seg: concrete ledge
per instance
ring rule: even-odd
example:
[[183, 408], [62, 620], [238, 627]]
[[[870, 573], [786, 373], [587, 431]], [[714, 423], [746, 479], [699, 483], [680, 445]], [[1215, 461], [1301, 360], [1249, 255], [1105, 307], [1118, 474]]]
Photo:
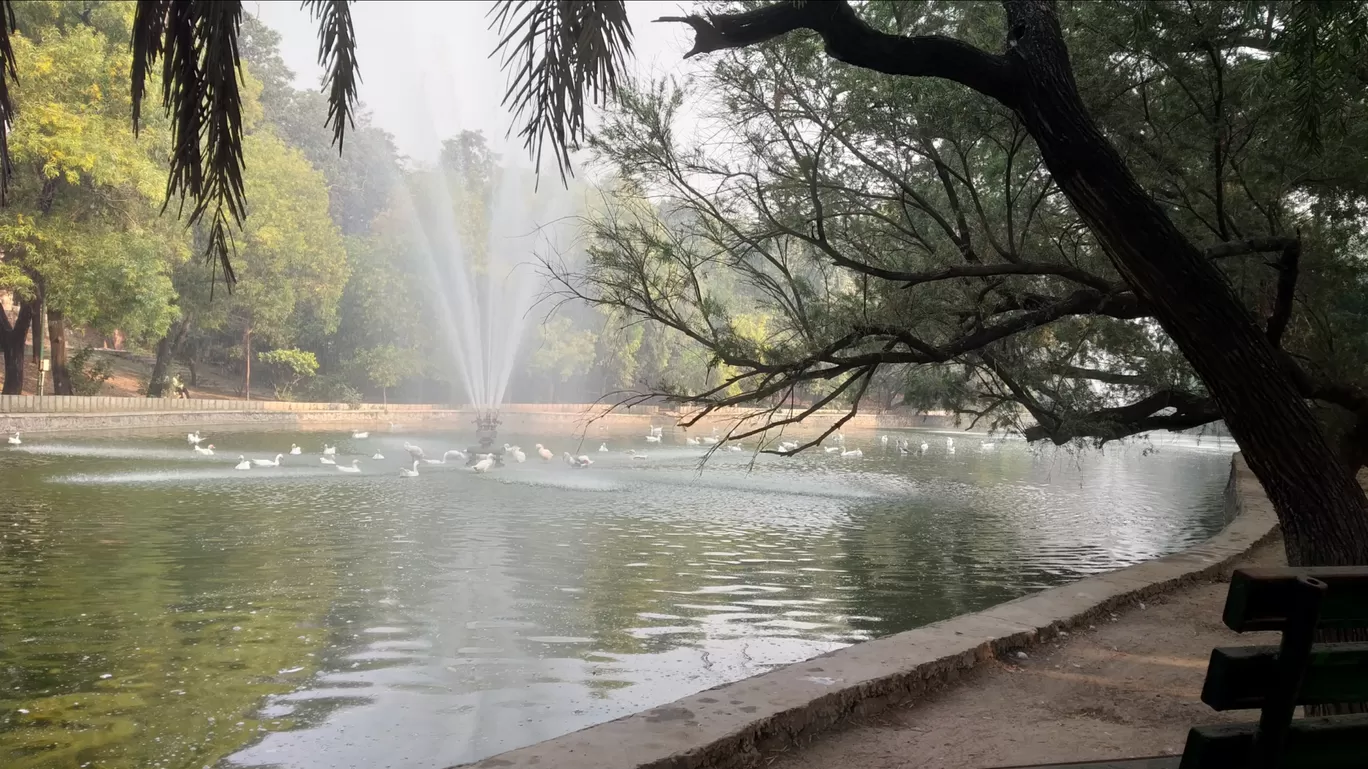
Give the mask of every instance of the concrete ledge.
[[764, 753], [802, 742], [854, 715], [867, 715], [914, 698], [1003, 653], [1038, 644], [1119, 606], [1193, 582], [1225, 576], [1234, 560], [1275, 533], [1276, 515], [1257, 481], [1237, 454], [1226, 491], [1227, 526], [1206, 542], [1177, 554], [1026, 596], [991, 608], [851, 647], [693, 695], [663, 706], [465, 765], [486, 769], [524, 767], [543, 769], [725, 769], [753, 766]]

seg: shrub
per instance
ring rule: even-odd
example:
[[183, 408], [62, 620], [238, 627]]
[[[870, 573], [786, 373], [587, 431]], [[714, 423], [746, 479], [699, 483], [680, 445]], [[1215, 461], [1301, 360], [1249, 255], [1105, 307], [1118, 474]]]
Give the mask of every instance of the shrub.
[[111, 361], [101, 359], [90, 361], [95, 351], [90, 347], [83, 347], [68, 358], [68, 371], [73, 394], [80, 396], [89, 396], [98, 394], [104, 385], [113, 375]]

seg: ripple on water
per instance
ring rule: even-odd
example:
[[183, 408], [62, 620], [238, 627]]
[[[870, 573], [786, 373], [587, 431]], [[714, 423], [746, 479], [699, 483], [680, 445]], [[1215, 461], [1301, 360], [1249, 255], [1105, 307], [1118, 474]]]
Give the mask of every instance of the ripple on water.
[[[0, 613], [24, 633], [3, 654], [18, 686], [6, 699], [34, 713], [75, 713], [116, 723], [109, 740], [81, 748], [84, 761], [152, 766], [172, 755], [195, 755], [194, 766], [342, 769], [379, 766], [414, 769], [455, 765], [659, 704], [731, 680], [1179, 549], [1218, 528], [1229, 454], [1204, 445], [1165, 444], [1150, 457], [1129, 449], [1075, 458], [1004, 441], [996, 451], [905, 458], [882, 451], [870, 435], [846, 434], [867, 456], [843, 461], [821, 454], [787, 458], [722, 455], [700, 476], [698, 450], [607, 436], [610, 446], [641, 446], [651, 457], [643, 462], [615, 452], [598, 456], [589, 471], [535, 461], [482, 475], [435, 465], [418, 479], [398, 480], [405, 439], [433, 446], [468, 446], [467, 434], [374, 434], [372, 439], [278, 431], [215, 434], [217, 457], [194, 457], [177, 435], [31, 442], [4, 454], [0, 488]], [[325, 441], [364, 458], [378, 450], [394, 460], [364, 461], [360, 477], [345, 477], [306, 454], [279, 468], [233, 471], [236, 455], [267, 457], [295, 442], [314, 451]], [[35, 745], [36, 720], [0, 724], [0, 759]], [[55, 761], [78, 737], [50, 728], [40, 735]], [[519, 445], [575, 443], [555, 436], [507, 436]]]

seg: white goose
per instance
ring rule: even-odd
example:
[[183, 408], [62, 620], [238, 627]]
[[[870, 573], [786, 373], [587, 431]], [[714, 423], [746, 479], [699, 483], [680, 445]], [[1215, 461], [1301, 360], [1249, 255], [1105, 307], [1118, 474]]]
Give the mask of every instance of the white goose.
[[412, 469], [404, 468], [399, 468], [399, 477], [404, 478], [413, 478], [419, 476], [418, 466], [419, 462], [415, 459]]
[[191, 433], [187, 434], [187, 440], [190, 445], [196, 445], [202, 441], [201, 437], [198, 433], [198, 431]]
[[920, 445], [919, 449], [921, 454], [925, 454], [929, 449], [929, 445], [927, 442], [923, 441]]
[[302, 449], [296, 444], [292, 444], [291, 448], [289, 452], [290, 455], [298, 455], [302, 454]]
[[351, 466], [339, 465], [336, 466], [337, 470], [348, 473], [360, 473], [361, 471], [359, 467], [359, 459], [354, 459]]
[[609, 450], [605, 443], [601, 443], [601, 444], [598, 450], [601, 453], [605, 453], [609, 451]]
[[729, 451], [735, 452], [739, 452], [743, 450], [741, 446], [733, 444], [728, 447]]
[[326, 465], [336, 465], [336, 461], [332, 458], [327, 456], [321, 456], [319, 459], [320, 463]]
[[322, 453], [326, 456], [335, 456], [336, 452], [336, 447], [325, 444]]
[[783, 453], [790, 453], [798, 449], [799, 445], [797, 442], [791, 441], [785, 441], [780, 443], [779, 447], [779, 451]]
[[369, 437], [369, 431], [352, 431], [352, 439], [364, 439]]
[[[505, 452], [511, 456], [516, 462], [521, 463], [526, 461], [526, 455], [519, 446], [512, 446], [508, 444], [504, 444]], [[465, 459], [464, 455], [462, 455], [462, 459]]]
[[659, 443], [662, 441], [662, 437], [659, 435], [652, 434], [645, 437], [646, 441], [652, 443]]
[[194, 453], [204, 456], [210, 456], [214, 455], [214, 445], [210, 444], [207, 448], [203, 448], [197, 445], [193, 446]]
[[581, 455], [577, 457], [572, 456], [569, 452], [563, 452], [563, 458], [570, 467], [578, 469], [585, 469], [594, 463], [587, 455]]
[[494, 465], [494, 460], [488, 457], [477, 462], [472, 466], [472, 471], [478, 473], [487, 473]]
[[824, 447], [824, 452], [828, 454], [836, 453], [842, 451], [842, 448], [838, 446], [832, 446], [828, 447]]
[[404, 448], [414, 460], [421, 460], [425, 458], [425, 452], [421, 447], [411, 444], [406, 441], [404, 444]]
[[686, 438], [686, 444], [692, 446], [697, 446], [702, 444], [699, 438], [693, 436]]
[[887, 447], [889, 442], [889, 438], [886, 434], [880, 437], [880, 442], [883, 447]]
[[382, 460], [385, 458], [382, 453], [376, 452], [372, 457], [373, 460]]
[[862, 450], [858, 448], [851, 450], [842, 452], [841, 456], [848, 458], [861, 458], [863, 455]]
[[715, 437], [711, 436], [704, 436], [698, 439], [704, 445], [714, 445], [718, 443], [719, 439]]
[[239, 461], [235, 466], [234, 470], [248, 470], [252, 469], [253, 464], [240, 454]]
[[21, 445], [22, 443], [19, 432], [15, 432], [13, 435], [8, 437], [7, 442], [10, 445]]
[[259, 467], [279, 467], [283, 454], [277, 454], [274, 460], [266, 459], [252, 459], [252, 464]]
[[449, 450], [444, 453], [442, 462], [445, 464], [448, 457], [454, 457], [460, 461], [464, 461], [467, 459], [467, 455], [462, 451], [452, 449], [454, 450]]
[[536, 444], [535, 447], [540, 458], [544, 461], [550, 461], [554, 456], [552, 452], [547, 449], [541, 444]]

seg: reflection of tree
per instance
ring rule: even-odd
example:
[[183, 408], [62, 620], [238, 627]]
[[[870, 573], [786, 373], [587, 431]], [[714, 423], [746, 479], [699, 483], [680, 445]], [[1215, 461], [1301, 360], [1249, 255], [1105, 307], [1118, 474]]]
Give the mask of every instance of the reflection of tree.
[[[258, 729], [288, 727], [288, 722], [260, 722], [253, 714], [264, 696], [287, 691], [312, 671], [310, 653], [321, 647], [325, 634], [316, 628], [334, 589], [326, 569], [300, 569], [286, 535], [268, 519], [219, 503], [212, 516], [198, 507], [202, 500], [181, 500], [201, 513], [164, 519], [178, 505], [170, 492], [143, 492], [135, 499], [102, 500], [90, 487], [69, 487], [49, 496], [60, 496], [44, 513], [50, 521], [46, 535], [15, 560], [5, 539], [6, 564], [0, 574], [0, 687], [11, 697], [16, 690], [28, 696], [0, 703], [5, 710], [25, 709], [0, 736], [0, 765], [13, 769], [92, 764], [113, 769], [210, 765], [258, 736]], [[100, 510], [107, 529], [92, 536], [89, 510]]]

